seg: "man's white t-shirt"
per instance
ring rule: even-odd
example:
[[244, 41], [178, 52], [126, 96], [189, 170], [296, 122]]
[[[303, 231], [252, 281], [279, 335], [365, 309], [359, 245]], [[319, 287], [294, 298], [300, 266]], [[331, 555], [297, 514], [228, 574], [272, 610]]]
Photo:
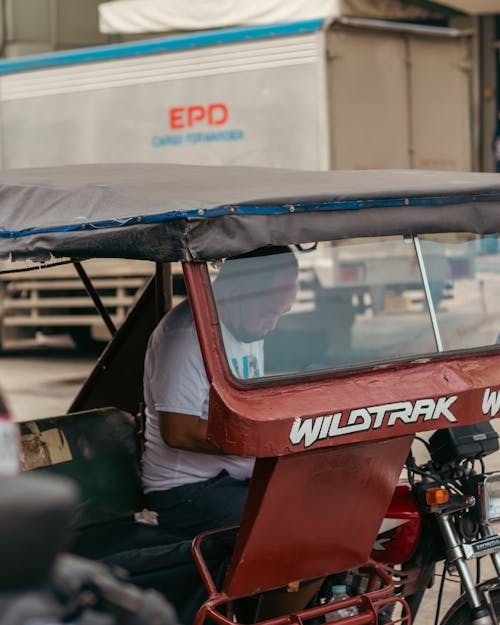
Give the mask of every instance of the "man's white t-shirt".
[[[158, 411], [171, 412], [208, 418], [209, 385], [189, 303], [185, 300], [162, 319], [150, 337], [145, 361], [144, 384], [144, 395], [146, 407], [146, 441], [142, 464], [143, 487], [145, 492], [169, 489], [184, 484], [202, 481], [215, 476], [224, 469], [233, 477], [240, 479], [250, 478], [255, 458], [229, 455], [204, 453], [172, 448], [163, 441], [159, 428]], [[228, 361], [235, 376], [242, 378], [258, 377], [263, 374], [263, 340], [246, 343], [238, 342], [227, 329], [222, 327], [223, 338]]]

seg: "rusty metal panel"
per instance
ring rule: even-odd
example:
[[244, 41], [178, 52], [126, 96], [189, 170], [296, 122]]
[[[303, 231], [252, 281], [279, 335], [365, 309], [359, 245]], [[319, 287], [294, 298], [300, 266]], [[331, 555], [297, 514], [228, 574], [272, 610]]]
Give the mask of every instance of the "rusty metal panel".
[[24, 434], [22, 438], [22, 451], [23, 469], [26, 470], [51, 466], [63, 462], [67, 462], [72, 460], [72, 455], [64, 431], [55, 427], [40, 431], [37, 421], [27, 422], [24, 427], [30, 432]]
[[248, 500], [233, 557], [223, 589], [231, 596], [240, 596], [278, 587], [293, 581], [313, 578], [348, 569], [367, 561], [411, 444], [413, 436], [389, 440], [313, 451], [279, 458], [258, 459], [252, 479]]
[[330, 120], [331, 167], [337, 169], [359, 169], [410, 168], [409, 147], [408, 95], [406, 82], [405, 41], [399, 33], [393, 33], [351, 29], [335, 26], [328, 34], [328, 91]]
[[409, 56], [411, 137], [413, 154], [411, 166], [420, 169], [460, 170], [466, 171], [471, 169], [471, 129], [470, 106], [470, 61], [467, 37], [453, 39], [429, 38], [411, 36], [408, 38]]

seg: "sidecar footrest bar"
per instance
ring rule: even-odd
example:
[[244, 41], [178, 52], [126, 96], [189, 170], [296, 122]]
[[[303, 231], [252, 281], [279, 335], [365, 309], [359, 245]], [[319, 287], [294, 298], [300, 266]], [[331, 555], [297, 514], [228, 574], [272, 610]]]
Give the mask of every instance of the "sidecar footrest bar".
[[[377, 625], [379, 614], [387, 608], [399, 606], [402, 614], [390, 621], [386, 621], [387, 625], [411, 625], [411, 617], [409, 608], [405, 599], [394, 594], [394, 584], [391, 576], [380, 564], [369, 562], [360, 568], [360, 572], [368, 577], [368, 586], [371, 590], [362, 595], [337, 602], [325, 604], [305, 609], [292, 613], [260, 621], [255, 625], [302, 625], [306, 621], [346, 607], [356, 606], [359, 610], [357, 614], [342, 619], [338, 624], [345, 625]], [[234, 625], [238, 622], [224, 614], [224, 607], [230, 607], [233, 600], [240, 598], [229, 596], [226, 592], [218, 590], [202, 554], [201, 547], [204, 540], [214, 537], [235, 532], [239, 526], [234, 526], [221, 530], [214, 530], [201, 534], [194, 539], [192, 545], [193, 556], [198, 570], [209, 595], [209, 599], [202, 605], [195, 618], [193, 625], [202, 625], [207, 621], [222, 625]]]

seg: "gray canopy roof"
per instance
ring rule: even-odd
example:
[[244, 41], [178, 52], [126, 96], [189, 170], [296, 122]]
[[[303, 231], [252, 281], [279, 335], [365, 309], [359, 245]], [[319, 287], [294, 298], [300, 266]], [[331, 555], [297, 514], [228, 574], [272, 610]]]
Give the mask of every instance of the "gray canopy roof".
[[12, 170], [0, 173], [0, 257], [45, 259], [49, 256], [92, 257], [120, 257], [161, 261], [188, 259], [206, 260], [234, 255], [263, 245], [301, 243], [350, 237], [441, 232], [500, 233], [500, 175], [456, 172], [402, 171], [312, 172], [244, 167], [206, 167], [160, 164], [121, 164], [117, 165], [80, 165], [64, 167]]

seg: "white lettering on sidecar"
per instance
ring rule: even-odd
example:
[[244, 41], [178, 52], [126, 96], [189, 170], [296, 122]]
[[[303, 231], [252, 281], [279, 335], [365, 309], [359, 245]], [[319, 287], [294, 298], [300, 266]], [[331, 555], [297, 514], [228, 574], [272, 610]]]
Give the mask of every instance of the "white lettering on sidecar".
[[[392, 427], [399, 421], [405, 424], [412, 424], [422, 421], [429, 421], [443, 418], [452, 423], [456, 423], [457, 420], [449, 408], [456, 401], [457, 396], [439, 397], [437, 401], [431, 398], [385, 404], [371, 407], [354, 409], [347, 413], [340, 412], [312, 418], [303, 419], [299, 417], [295, 418], [290, 432], [289, 439], [293, 446], [303, 443], [305, 448], [309, 447], [318, 441], [360, 432], [379, 429], [384, 423], [388, 427]], [[342, 420], [346, 424], [341, 424]]]
[[482, 403], [482, 411], [484, 415], [489, 413], [492, 418], [496, 416], [500, 410], [500, 391], [493, 391], [489, 388], [487, 388], [484, 393]]

